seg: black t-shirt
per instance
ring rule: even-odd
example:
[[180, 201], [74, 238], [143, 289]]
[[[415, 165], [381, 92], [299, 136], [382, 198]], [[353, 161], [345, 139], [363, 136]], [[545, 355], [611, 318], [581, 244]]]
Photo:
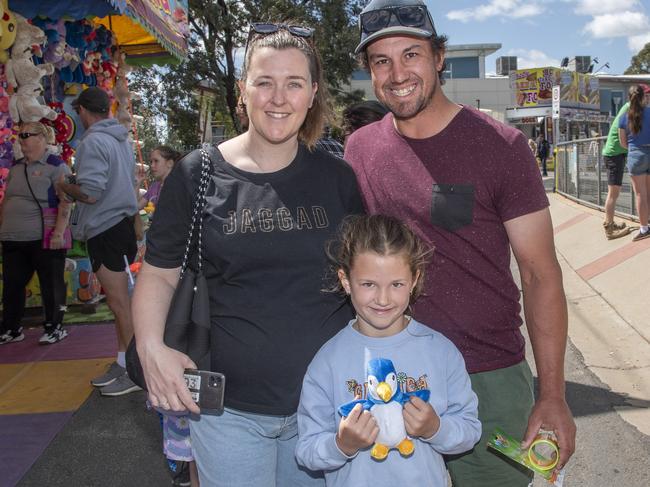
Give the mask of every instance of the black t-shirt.
[[[341, 295], [322, 292], [327, 263], [324, 251], [324, 243], [333, 237], [341, 220], [348, 214], [363, 213], [363, 205], [353, 171], [345, 162], [317, 149], [312, 153], [301, 145], [296, 157], [288, 167], [273, 173], [251, 173], [237, 169], [223, 160], [218, 151], [212, 151], [214, 170], [207, 193], [203, 224], [203, 268], [209, 284], [212, 324], [211, 369], [226, 374], [225, 407], [262, 414], [289, 415], [296, 411], [303, 377], [309, 363], [320, 346], [344, 327], [352, 315], [352, 309]], [[191, 207], [200, 177], [200, 155], [196, 150], [179, 162], [167, 178], [159, 199], [154, 221], [147, 235], [146, 262], [157, 267], [172, 268], [180, 266], [191, 219]]]

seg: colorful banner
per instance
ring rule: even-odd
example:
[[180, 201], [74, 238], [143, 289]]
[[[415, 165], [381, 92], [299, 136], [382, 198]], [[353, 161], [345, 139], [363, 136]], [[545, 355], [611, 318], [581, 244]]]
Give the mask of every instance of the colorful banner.
[[593, 76], [552, 67], [517, 70], [510, 75], [511, 88], [514, 92], [516, 107], [527, 107], [550, 106], [552, 102], [552, 87], [558, 84], [561, 88], [560, 97], [562, 107], [599, 109], [600, 105], [598, 79]]

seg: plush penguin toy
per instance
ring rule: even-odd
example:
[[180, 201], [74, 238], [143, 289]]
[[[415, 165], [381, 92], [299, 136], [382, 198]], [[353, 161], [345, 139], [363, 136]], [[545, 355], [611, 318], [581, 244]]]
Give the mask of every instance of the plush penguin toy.
[[372, 458], [380, 461], [386, 458], [390, 449], [397, 449], [403, 457], [410, 456], [414, 450], [413, 441], [407, 437], [402, 411], [404, 406], [412, 396], [416, 396], [428, 403], [431, 392], [427, 389], [404, 393], [400, 390], [394, 365], [390, 359], [376, 358], [367, 362], [366, 371], [368, 390], [367, 398], [363, 400], [355, 400], [339, 407], [339, 412], [343, 417], [347, 417], [356, 404], [362, 404], [364, 410], [368, 410], [375, 418], [379, 428], [379, 433], [371, 451]]

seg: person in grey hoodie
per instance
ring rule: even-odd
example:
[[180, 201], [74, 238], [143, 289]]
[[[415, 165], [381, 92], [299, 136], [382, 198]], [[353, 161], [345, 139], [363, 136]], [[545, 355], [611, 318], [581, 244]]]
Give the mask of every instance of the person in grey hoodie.
[[137, 203], [134, 188], [134, 177], [135, 161], [127, 129], [110, 116], [110, 99], [104, 91], [96, 87], [90, 87], [82, 92], [72, 104], [86, 130], [77, 149], [76, 158], [76, 179], [61, 180], [58, 188], [77, 203], [71, 220], [74, 239], [85, 241], [92, 267], [104, 290], [108, 306], [114, 314], [118, 341], [118, 354], [116, 362], [111, 365], [107, 373], [92, 380], [93, 385], [101, 388], [102, 395], [117, 396], [141, 389], [129, 379], [125, 367], [125, 350], [133, 335], [127, 277], [125, 270], [127, 262], [132, 264], [137, 252], [137, 247], [133, 218], [137, 211]]

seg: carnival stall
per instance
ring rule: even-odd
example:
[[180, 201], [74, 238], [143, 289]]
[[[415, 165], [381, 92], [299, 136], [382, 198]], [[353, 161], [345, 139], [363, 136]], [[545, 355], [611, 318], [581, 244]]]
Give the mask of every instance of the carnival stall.
[[[74, 160], [74, 150], [84, 129], [70, 103], [86, 86], [98, 86], [108, 93], [113, 103], [113, 116], [131, 131], [134, 142], [134, 151], [138, 152], [137, 127], [132, 116], [127, 73], [138, 66], [164, 65], [178, 62], [186, 56], [188, 29], [186, 0], [0, 0], [0, 202], [4, 194], [4, 180], [11, 166], [21, 157], [19, 145], [16, 140], [16, 129], [20, 123], [40, 121], [53, 127], [56, 135], [56, 151], [70, 165]], [[75, 242], [68, 254], [66, 269], [68, 303], [82, 304], [95, 301], [101, 289], [93, 274], [83, 244]], [[27, 306], [37, 306], [41, 302], [36, 276], [27, 288]]]

